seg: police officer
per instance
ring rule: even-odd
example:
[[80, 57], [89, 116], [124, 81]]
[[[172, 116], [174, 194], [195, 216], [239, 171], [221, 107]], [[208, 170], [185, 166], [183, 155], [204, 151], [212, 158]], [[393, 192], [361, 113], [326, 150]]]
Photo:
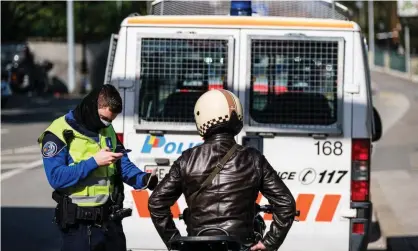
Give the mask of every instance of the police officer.
[[[166, 245], [170, 248], [170, 241], [180, 235], [173, 220], [170, 208], [183, 193], [189, 208], [183, 212], [189, 236], [194, 236], [202, 230], [209, 227], [217, 227], [226, 230], [230, 235], [238, 237], [243, 245], [243, 250], [276, 250], [280, 247], [292, 225], [296, 214], [295, 201], [291, 193], [264, 156], [257, 150], [253, 148], [240, 146], [235, 142], [234, 138], [241, 130], [243, 126], [243, 116], [242, 107], [239, 100], [233, 93], [226, 90], [212, 90], [203, 94], [196, 103], [194, 110], [196, 125], [200, 135], [205, 139], [203, 144], [187, 150], [174, 162], [169, 172], [157, 186], [150, 197], [148, 205], [152, 220], [160, 236]], [[273, 220], [267, 233], [260, 241], [255, 238], [253, 226], [257, 198], [260, 191], [272, 206]], [[206, 231], [207, 235], [221, 235], [219, 231]]]
[[123, 181], [135, 189], [146, 188], [152, 190], [158, 182], [157, 177], [148, 173], [143, 172], [130, 161], [126, 153], [123, 153], [124, 147], [117, 137], [111, 123], [122, 110], [122, 100], [116, 88], [111, 85], [105, 85], [89, 93], [76, 108], [65, 115], [53, 121], [51, 125], [41, 134], [38, 141], [41, 142], [44, 167], [48, 181], [55, 190], [52, 198], [58, 203], [55, 212], [55, 222], [59, 225], [63, 239], [61, 251], [91, 251], [126, 251], [126, 241], [121, 222], [122, 218], [130, 215], [131, 209], [123, 209]]

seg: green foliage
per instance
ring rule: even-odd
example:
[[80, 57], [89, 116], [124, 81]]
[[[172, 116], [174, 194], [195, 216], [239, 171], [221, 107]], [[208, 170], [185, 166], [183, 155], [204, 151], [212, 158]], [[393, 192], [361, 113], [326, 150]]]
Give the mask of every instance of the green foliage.
[[[1, 1], [1, 18], [2, 26], [1, 33], [2, 41], [21, 41], [31, 37], [42, 37], [46, 39], [58, 39], [65, 40], [67, 32], [66, 1], [53, 2], [17, 1]], [[84, 39], [89, 41], [98, 40], [109, 37], [110, 33], [118, 31], [120, 24], [125, 17], [134, 12], [145, 14], [146, 8], [146, 2], [134, 2], [122, 1], [114, 2], [106, 1], [102, 2], [96, 1], [74, 1], [74, 18], [75, 38], [78, 43]]]

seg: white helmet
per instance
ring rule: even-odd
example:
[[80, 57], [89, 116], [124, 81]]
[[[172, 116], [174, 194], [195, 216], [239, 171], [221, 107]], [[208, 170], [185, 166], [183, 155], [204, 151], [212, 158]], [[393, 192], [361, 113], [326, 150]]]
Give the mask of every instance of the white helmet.
[[231, 92], [223, 89], [213, 90], [205, 92], [197, 101], [194, 110], [195, 121], [198, 132], [203, 137], [225, 128], [236, 135], [240, 132], [243, 126], [243, 115], [242, 106], [237, 96]]

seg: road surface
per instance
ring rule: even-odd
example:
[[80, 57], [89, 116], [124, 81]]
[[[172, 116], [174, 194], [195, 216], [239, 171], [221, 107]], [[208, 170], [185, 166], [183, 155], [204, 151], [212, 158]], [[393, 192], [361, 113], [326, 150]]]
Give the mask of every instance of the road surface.
[[384, 131], [382, 139], [377, 144], [372, 161], [371, 188], [371, 196], [375, 210], [383, 235], [386, 236], [388, 249], [392, 251], [411, 250], [418, 250], [418, 196], [418, 84], [392, 77], [385, 74], [375, 73], [371, 76], [377, 86], [378, 91], [374, 100], [375, 104], [382, 116]]
[[[46, 251], [59, 250], [60, 239], [54, 225], [50, 223], [55, 203], [51, 199], [52, 190], [48, 184], [41, 166], [39, 147], [36, 143], [37, 137], [48, 125], [52, 119], [66, 112], [68, 108], [73, 107], [77, 100], [56, 101], [36, 99], [24, 105], [11, 104], [11, 108], [2, 111], [2, 160], [1, 178], [2, 226], [2, 251], [39, 250]], [[382, 117], [384, 129], [384, 136], [375, 147], [372, 168], [372, 198], [381, 231], [387, 238], [389, 251], [402, 250], [408, 251], [418, 250], [416, 242], [418, 234], [418, 170], [418, 85], [383, 74], [375, 74], [371, 76], [378, 89], [374, 98], [376, 106]]]

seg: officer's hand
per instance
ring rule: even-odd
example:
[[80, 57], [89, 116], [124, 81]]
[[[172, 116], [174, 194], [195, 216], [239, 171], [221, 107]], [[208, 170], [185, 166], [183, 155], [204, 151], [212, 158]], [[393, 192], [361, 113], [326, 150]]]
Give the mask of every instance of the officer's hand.
[[266, 250], [266, 248], [262, 242], [260, 240], [256, 245], [252, 246], [250, 250], [252, 251], [261, 250]]
[[115, 153], [111, 152], [109, 148], [105, 148], [98, 152], [94, 157], [95, 160], [99, 167], [100, 166], [106, 166], [111, 164], [115, 162], [123, 156], [123, 154], [121, 153]]

